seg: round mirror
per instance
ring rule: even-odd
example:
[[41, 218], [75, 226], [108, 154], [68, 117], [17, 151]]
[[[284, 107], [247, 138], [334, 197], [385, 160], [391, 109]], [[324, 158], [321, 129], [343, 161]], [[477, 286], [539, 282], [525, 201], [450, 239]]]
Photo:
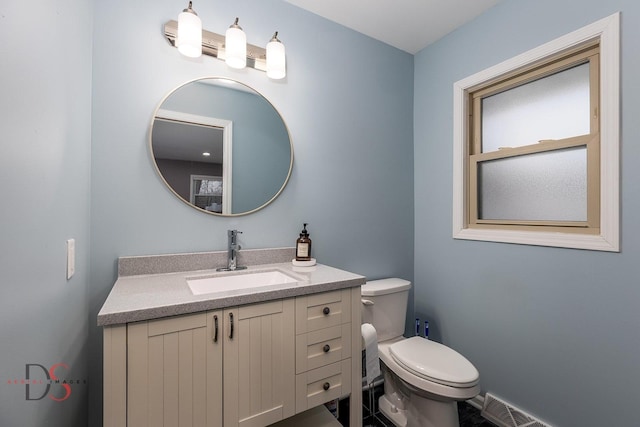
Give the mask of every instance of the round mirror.
[[150, 150], [157, 171], [170, 190], [180, 199], [200, 211], [215, 215], [231, 216], [248, 214], [263, 208], [275, 199], [284, 188], [289, 179], [293, 164], [293, 148], [288, 130], [280, 114], [261, 94], [249, 87], [236, 81], [220, 78], [205, 78], [188, 82], [169, 93], [160, 104], [153, 116], [150, 134]]

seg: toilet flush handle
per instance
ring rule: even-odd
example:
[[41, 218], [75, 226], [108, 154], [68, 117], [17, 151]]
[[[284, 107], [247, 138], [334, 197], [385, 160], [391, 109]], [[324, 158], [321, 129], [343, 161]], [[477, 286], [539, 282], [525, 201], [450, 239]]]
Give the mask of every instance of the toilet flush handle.
[[369, 306], [374, 305], [374, 302], [370, 300], [365, 299], [361, 299], [361, 303], [366, 306]]

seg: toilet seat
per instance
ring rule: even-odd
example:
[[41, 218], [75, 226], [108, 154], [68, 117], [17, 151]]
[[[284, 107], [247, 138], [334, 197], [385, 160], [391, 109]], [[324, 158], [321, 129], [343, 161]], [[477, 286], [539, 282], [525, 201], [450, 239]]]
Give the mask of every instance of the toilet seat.
[[403, 368], [420, 378], [440, 384], [452, 387], [466, 388], [475, 386], [479, 380], [479, 374], [476, 368], [465, 358], [454, 350], [437, 342], [418, 337], [411, 337], [394, 343], [389, 346], [389, 352], [394, 361]]

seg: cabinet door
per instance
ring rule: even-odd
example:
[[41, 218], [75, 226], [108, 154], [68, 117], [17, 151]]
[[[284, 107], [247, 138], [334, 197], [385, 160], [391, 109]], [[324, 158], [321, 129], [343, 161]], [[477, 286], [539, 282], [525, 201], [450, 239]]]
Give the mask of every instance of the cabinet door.
[[[187, 426], [222, 427], [222, 313], [218, 312], [200, 313], [131, 324], [128, 327], [128, 399], [127, 412], [128, 426]], [[218, 337], [216, 337], [216, 318], [218, 325]]]
[[224, 311], [225, 327], [224, 356], [224, 427], [247, 427], [266, 426], [295, 414], [295, 340], [294, 320], [295, 304], [293, 299], [285, 299], [250, 305]]

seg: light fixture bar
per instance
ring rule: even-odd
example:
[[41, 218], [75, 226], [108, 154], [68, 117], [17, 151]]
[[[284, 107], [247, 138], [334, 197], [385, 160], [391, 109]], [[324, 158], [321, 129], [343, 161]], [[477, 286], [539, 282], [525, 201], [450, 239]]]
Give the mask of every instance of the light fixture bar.
[[[224, 46], [225, 40], [225, 36], [202, 29], [202, 54], [214, 57], [224, 61], [225, 59], [225, 51]], [[266, 49], [264, 48], [247, 43], [247, 67], [266, 72]], [[170, 20], [164, 26], [164, 31], [165, 37], [171, 45], [175, 47], [175, 42], [177, 35], [178, 22], [174, 20]]]

